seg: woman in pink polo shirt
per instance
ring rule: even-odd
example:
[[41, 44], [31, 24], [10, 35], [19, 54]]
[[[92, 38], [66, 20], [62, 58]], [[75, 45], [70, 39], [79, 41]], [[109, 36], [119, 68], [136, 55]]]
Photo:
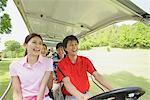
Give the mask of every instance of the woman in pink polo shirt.
[[43, 47], [43, 41], [40, 35], [34, 33], [29, 35], [25, 38], [25, 40], [24, 45], [26, 49], [25, 57], [24, 57], [19, 60], [15, 61], [10, 64], [10, 74], [12, 79], [13, 91], [13, 100], [51, 100], [51, 99], [48, 95], [49, 90], [48, 89], [47, 85], [50, 73], [53, 71], [53, 61], [45, 57], [40, 56], [42, 47]]

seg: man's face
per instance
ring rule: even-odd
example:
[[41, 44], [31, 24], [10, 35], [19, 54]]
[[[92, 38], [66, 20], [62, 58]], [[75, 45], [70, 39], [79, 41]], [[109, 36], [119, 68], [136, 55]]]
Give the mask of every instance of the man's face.
[[71, 40], [73, 41], [68, 41], [67, 46], [65, 49], [67, 51], [68, 55], [74, 56], [77, 55], [78, 48], [78, 44], [76, 40]]

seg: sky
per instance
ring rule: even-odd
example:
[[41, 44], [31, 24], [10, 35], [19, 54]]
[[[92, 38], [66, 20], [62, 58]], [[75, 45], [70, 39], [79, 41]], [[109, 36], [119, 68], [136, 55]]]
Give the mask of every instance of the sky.
[[[0, 33], [0, 51], [4, 49], [5, 49], [4, 44], [6, 41], [11, 40], [15, 40], [21, 43], [22, 45], [24, 41], [24, 39], [29, 33], [23, 20], [13, 1], [14, 0], [8, 0], [6, 10], [5, 8], [5, 12], [9, 14], [11, 19], [12, 26], [12, 30], [11, 34], [8, 35], [6, 34], [1, 35]], [[144, 6], [144, 10], [150, 13], [150, 0], [144, 0], [144, 2], [143, 4], [143, 0], [130, 0], [132, 1], [138, 5], [143, 8]], [[118, 25], [125, 24], [132, 24], [136, 22], [134, 21], [128, 21], [124, 22], [118, 23]], [[0, 14], [1, 16], [1, 12]]]
[[150, 0], [130, 0], [133, 2], [141, 8], [145, 10], [143, 11], [145, 11], [150, 14]]

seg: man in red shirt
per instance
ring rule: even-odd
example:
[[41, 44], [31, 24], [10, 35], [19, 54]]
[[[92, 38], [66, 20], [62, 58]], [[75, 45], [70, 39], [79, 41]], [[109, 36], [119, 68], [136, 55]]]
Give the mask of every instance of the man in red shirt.
[[95, 77], [96, 80], [107, 89], [110, 90], [114, 89], [105, 81], [105, 80], [102, 75], [99, 74], [95, 69], [92, 63], [88, 58], [81, 56], [77, 55], [79, 41], [78, 40], [75, 36], [71, 35], [69, 36], [67, 36], [63, 41], [63, 45], [65, 50], [67, 54], [66, 58], [65, 58], [59, 62], [58, 67], [57, 73], [58, 77], [58, 82], [63, 82], [65, 87], [63, 91], [63, 94], [67, 95], [66, 96], [65, 100], [87, 100], [89, 97], [86, 95], [85, 95], [88, 91], [90, 87], [90, 86], [87, 73], [88, 72]]

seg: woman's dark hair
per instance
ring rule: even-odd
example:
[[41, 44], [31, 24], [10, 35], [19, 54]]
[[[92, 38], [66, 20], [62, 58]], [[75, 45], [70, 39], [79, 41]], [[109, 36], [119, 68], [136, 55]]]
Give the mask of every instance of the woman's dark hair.
[[[26, 36], [24, 43], [25, 44], [26, 44], [34, 37], [38, 37], [43, 41], [42, 37], [38, 34], [34, 33], [31, 33], [33, 34], [28, 34], [30, 35]], [[27, 54], [27, 48], [25, 51], [25, 55], [24, 56], [28, 55]]]
[[63, 47], [66, 48], [67, 48], [67, 45], [68, 41], [77, 41], [78, 44], [79, 42], [76, 36], [72, 35], [68, 35], [70, 36], [65, 37], [63, 41]]
[[63, 47], [63, 43], [62, 42], [58, 42], [60, 43], [57, 43], [56, 47], [56, 51], [59, 47]]

